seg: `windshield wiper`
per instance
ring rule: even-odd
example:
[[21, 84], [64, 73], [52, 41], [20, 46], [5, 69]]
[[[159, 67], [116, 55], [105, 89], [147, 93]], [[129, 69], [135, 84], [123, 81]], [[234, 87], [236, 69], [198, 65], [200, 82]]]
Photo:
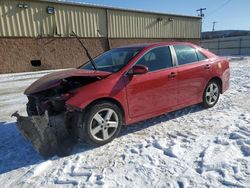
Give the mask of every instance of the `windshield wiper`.
[[72, 32], [73, 36], [75, 36], [80, 43], [84, 50], [85, 50], [86, 54], [90, 61], [94, 69], [94, 70], [98, 70], [97, 69], [96, 65], [94, 61], [90, 55], [87, 49], [77, 35], [73, 30]]

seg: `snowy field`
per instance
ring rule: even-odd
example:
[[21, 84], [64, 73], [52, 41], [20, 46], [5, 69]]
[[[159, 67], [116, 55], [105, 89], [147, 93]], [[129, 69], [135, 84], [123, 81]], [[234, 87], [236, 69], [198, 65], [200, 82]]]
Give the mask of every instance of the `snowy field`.
[[70, 156], [62, 158], [54, 157], [49, 160], [45, 161], [33, 150], [30, 144], [21, 137], [15, 126], [15, 120], [9, 117], [16, 109], [24, 114], [26, 99], [22, 94], [25, 88], [36, 79], [47, 73], [46, 71], [33, 73], [12, 74], [0, 75], [0, 177], [1, 187], [110, 187], [124, 187], [128, 188], [143, 187], [174, 187], [178, 188], [195, 187], [250, 187], [250, 57], [242, 60], [234, 60], [230, 61], [231, 73], [231, 88], [220, 99], [218, 104], [213, 109], [204, 109], [197, 105], [174, 112], [146, 121], [135, 124], [122, 130], [121, 136], [105, 146], [94, 148], [81, 143], [76, 146]]

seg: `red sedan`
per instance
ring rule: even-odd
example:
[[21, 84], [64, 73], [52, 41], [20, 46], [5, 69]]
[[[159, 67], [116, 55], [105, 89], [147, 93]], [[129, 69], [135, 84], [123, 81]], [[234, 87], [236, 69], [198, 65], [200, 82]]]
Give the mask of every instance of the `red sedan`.
[[109, 142], [118, 135], [123, 124], [127, 125], [185, 107], [200, 103], [206, 108], [212, 107], [218, 102], [220, 94], [224, 93], [229, 87], [229, 64], [227, 60], [217, 56], [205, 49], [190, 43], [176, 42], [169, 42], [167, 43], [160, 43], [126, 46], [113, 49], [95, 58], [90, 62], [77, 69], [72, 69], [50, 74], [40, 79], [31, 85], [25, 92], [28, 97], [29, 101], [27, 105], [27, 109], [29, 116], [44, 116], [45, 113], [49, 119], [62, 115], [65, 126], [67, 130], [77, 130], [77, 135], [92, 144], [101, 145]]

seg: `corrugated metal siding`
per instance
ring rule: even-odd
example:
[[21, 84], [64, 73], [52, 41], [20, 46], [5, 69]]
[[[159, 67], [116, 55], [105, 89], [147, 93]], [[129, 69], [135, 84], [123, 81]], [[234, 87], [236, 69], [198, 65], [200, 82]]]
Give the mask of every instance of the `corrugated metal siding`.
[[[67, 6], [58, 4], [29, 1], [1, 0], [0, 3], [0, 36], [16, 36], [35, 37], [40, 35], [45, 36], [53, 36], [58, 35], [65, 36], [69, 36], [72, 30], [78, 33], [79, 36], [84, 37], [101, 37], [107, 35], [106, 31], [106, 14], [104, 9], [93, 8], [76, 6]], [[51, 6], [55, 8], [55, 14], [47, 14], [47, 6]], [[25, 3], [30, 6], [26, 9], [17, 7], [17, 3]]]
[[[45, 2], [30, 0], [23, 1], [21, 0], [0, 0], [0, 37], [26, 37], [49, 36], [69, 36], [72, 30], [82, 37], [100, 37], [121, 38], [200, 38], [200, 19], [196, 18], [160, 14], [144, 13], [121, 10], [108, 9], [108, 29], [109, 33], [107, 36], [107, 31], [106, 8], [94, 8], [87, 6], [68, 5], [56, 3]], [[55, 8], [55, 15], [47, 14], [47, 6], [51, 6]], [[17, 7], [18, 2], [28, 4], [29, 7], [26, 9]], [[162, 18], [162, 21], [157, 21], [158, 16]], [[173, 21], [169, 21], [168, 18], [173, 18]]]
[[[200, 20], [196, 18], [196, 19], [182, 17], [162, 15], [144, 14], [144, 13], [121, 11], [113, 10], [109, 10], [108, 18], [109, 24], [110, 37], [113, 38], [200, 38]], [[157, 21], [157, 17], [162, 18], [162, 21]], [[169, 21], [169, 17], [173, 19], [173, 21]]]
[[107, 32], [106, 25], [106, 15], [105, 10], [101, 9], [72, 6], [68, 6], [66, 7], [62, 5], [57, 5], [56, 8], [56, 12], [55, 17], [57, 29], [58, 34], [66, 35], [70, 34], [72, 30], [76, 32], [79, 36], [86, 37], [104, 37], [107, 35], [106, 30]]
[[206, 48], [218, 55], [250, 55], [250, 36], [239, 36], [237, 37], [231, 37], [212, 39], [206, 40], [202, 40], [201, 43], [202, 47]]
[[181, 18], [175, 17], [173, 23], [173, 38], [200, 38], [201, 23], [200, 20], [196, 20], [188, 18]]
[[[24, 9], [22, 10], [17, 8], [17, 5], [12, 2], [14, 1], [10, 1], [2, 0], [0, 3], [0, 36], [27, 36], [32, 35], [31, 26], [31, 21], [32, 17], [31, 16], [31, 12], [35, 14], [37, 10], [31, 9]], [[37, 30], [37, 25], [33, 26], [32, 25], [33, 30]]]

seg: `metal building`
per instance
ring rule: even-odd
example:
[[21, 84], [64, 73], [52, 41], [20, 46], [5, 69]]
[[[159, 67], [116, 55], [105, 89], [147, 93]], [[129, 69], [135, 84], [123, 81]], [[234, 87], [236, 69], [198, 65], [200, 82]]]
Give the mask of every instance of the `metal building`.
[[202, 47], [208, 49], [214, 53], [218, 55], [225, 56], [236, 56], [234, 55], [241, 56], [249, 56], [250, 54], [250, 36], [238, 36], [234, 37], [231, 37], [219, 38], [203, 40], [201, 42]]
[[[47, 69], [74, 67], [83, 63], [87, 60], [79, 45], [75, 39], [71, 37], [71, 32], [74, 31], [81, 37], [83, 41], [91, 50], [91, 55], [95, 56], [111, 48], [131, 43], [139, 43], [163, 41], [191, 41], [199, 44], [201, 23], [200, 17], [179, 15], [123, 9], [78, 3], [61, 2], [50, 0], [1, 0], [0, 3], [0, 68], [0, 73], [29, 71]], [[31, 67], [30, 61], [37, 60], [41, 61], [42, 65], [37, 68]]]

